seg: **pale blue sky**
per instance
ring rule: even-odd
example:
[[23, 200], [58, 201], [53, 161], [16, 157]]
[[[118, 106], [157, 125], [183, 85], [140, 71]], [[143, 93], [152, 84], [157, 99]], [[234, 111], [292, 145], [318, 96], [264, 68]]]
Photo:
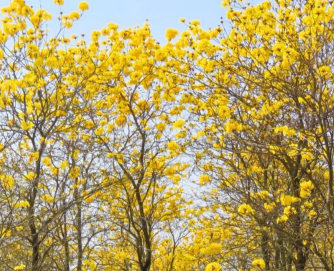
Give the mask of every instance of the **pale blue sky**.
[[[70, 33], [81, 34], [81, 33], [90, 34], [92, 30], [98, 30], [107, 25], [108, 22], [113, 22], [119, 25], [120, 29], [125, 28], [132, 27], [138, 24], [141, 25], [148, 19], [151, 26], [153, 37], [162, 43], [167, 42], [164, 36], [166, 28], [176, 28], [181, 32], [187, 28], [184, 24], [179, 23], [180, 17], [185, 17], [188, 22], [195, 19], [200, 20], [203, 28], [206, 29], [216, 27], [220, 22], [220, 17], [225, 15], [226, 10], [221, 7], [221, 0], [125, 0], [91, 0], [86, 2], [91, 6], [89, 10], [85, 12], [84, 16], [80, 21], [76, 22], [73, 28], [66, 33]], [[42, 7], [56, 16], [59, 11], [59, 7], [54, 5], [52, 0], [26, 0], [26, 3], [36, 8]], [[78, 4], [81, 0], [65, 0], [65, 4], [62, 8], [65, 14], [78, 9]], [[56, 29], [55, 24], [50, 24], [49, 28]], [[9, 3], [9, 0], [5, 1], [0, 0], [0, 2]]]

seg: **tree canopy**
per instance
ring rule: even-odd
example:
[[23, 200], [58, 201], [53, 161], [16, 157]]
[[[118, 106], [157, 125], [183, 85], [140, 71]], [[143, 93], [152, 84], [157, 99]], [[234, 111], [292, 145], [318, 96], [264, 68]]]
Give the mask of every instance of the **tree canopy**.
[[[180, 271], [259, 270], [274, 271], [334, 270], [334, 52], [334, 3], [326, 0], [287, 0], [267, 1], [255, 6], [243, 2], [223, 0], [227, 18], [218, 26], [205, 31], [197, 20], [189, 22], [181, 18], [186, 30], [167, 29], [165, 35], [168, 42], [162, 45], [152, 37], [149, 24], [121, 30], [116, 23], [110, 23], [100, 30], [92, 32], [90, 38], [71, 34], [71, 27], [79, 22], [89, 8], [88, 2], [80, 2], [78, 9], [67, 14], [52, 14], [43, 9], [34, 9], [23, 0], [14, 0], [1, 9], [0, 48], [0, 270], [121, 271]], [[59, 32], [53, 37], [47, 28], [48, 20], [59, 20]], [[63, 0], [53, 0], [55, 5], [66, 5]]]

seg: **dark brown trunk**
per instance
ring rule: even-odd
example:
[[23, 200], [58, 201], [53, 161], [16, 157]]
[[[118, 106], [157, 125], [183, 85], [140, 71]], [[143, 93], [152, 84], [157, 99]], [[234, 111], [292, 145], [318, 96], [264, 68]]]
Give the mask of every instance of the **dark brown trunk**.
[[82, 209], [81, 202], [80, 200], [77, 204], [77, 213], [76, 217], [77, 231], [78, 252], [77, 267], [77, 271], [82, 271], [83, 250], [82, 239]]

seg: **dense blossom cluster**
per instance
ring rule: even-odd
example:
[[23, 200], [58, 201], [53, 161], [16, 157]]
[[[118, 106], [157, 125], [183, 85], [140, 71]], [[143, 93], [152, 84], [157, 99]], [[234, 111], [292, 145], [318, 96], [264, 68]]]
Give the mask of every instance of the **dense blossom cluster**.
[[[88, 2], [80, 2], [78, 10], [58, 16], [61, 35], [51, 38], [45, 25], [54, 15], [43, 9], [34, 10], [23, 0], [12, 0], [8, 7], [1, 8], [0, 54], [0, 270], [120, 271], [125, 270], [153, 271], [288, 270], [302, 271], [313, 268], [329, 271], [334, 270], [334, 167], [334, 75], [334, 5], [328, 0], [292, 0], [266, 1], [256, 6], [244, 6], [237, 1], [223, 0], [230, 26], [203, 30], [198, 19], [187, 23], [188, 30], [166, 29], [167, 44], [161, 45], [152, 37], [149, 24], [122, 30], [113, 22], [86, 38], [66, 34], [89, 8]], [[64, 0], [53, 0], [54, 5], [65, 5]]]

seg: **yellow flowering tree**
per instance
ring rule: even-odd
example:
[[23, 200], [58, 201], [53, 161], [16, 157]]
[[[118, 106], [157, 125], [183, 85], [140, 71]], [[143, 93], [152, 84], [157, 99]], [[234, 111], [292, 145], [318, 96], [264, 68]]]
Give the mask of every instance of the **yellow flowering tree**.
[[[149, 25], [120, 30], [114, 22], [92, 33], [89, 40], [66, 33], [90, 6], [87, 2], [80, 2], [77, 11], [59, 15], [61, 35], [51, 38], [45, 25], [54, 15], [42, 9], [35, 10], [22, 0], [13, 0], [2, 11], [0, 37], [0, 265], [3, 270], [63, 270], [67, 271], [118, 270], [208, 271], [231, 270], [291, 270], [301, 271], [314, 268], [333, 271], [334, 179], [333, 58], [334, 8], [332, 2], [325, 0], [298, 1], [294, 0], [265, 1], [257, 6], [247, 6], [236, 1], [223, 0], [230, 27], [218, 26], [207, 31], [202, 29], [198, 20], [191, 21], [186, 32], [168, 28], [165, 33], [168, 42], [162, 46], [152, 38]], [[53, 0], [54, 5], [64, 5], [64, 0]], [[195, 193], [191, 189], [195, 178], [197, 185]]]
[[[75, 225], [79, 218], [69, 219], [74, 212], [73, 207], [78, 205], [85, 195], [76, 196], [76, 187], [79, 177], [84, 178], [90, 170], [89, 164], [77, 165], [83, 156], [78, 148], [80, 142], [76, 142], [78, 124], [76, 117], [84, 107], [84, 98], [80, 93], [85, 89], [86, 83], [93, 73], [90, 67], [86, 67], [89, 54], [82, 42], [70, 47], [66, 46], [71, 42], [77, 43], [76, 37], [53, 38], [48, 36], [45, 24], [53, 15], [42, 9], [34, 10], [22, 0], [12, 2], [1, 10], [3, 14], [1, 34], [1, 89], [0, 108], [1, 120], [0, 127], [2, 135], [1, 142], [1, 198], [3, 217], [8, 220], [1, 229], [3, 241], [2, 245], [1, 264], [11, 270], [43, 270], [47, 269], [70, 270], [70, 265], [77, 262], [81, 265], [77, 248], [70, 247], [68, 234], [72, 225], [77, 233], [81, 225]], [[66, 23], [80, 18], [79, 12], [74, 12], [67, 18], [63, 19], [61, 31], [70, 25]], [[88, 9], [87, 2], [79, 5], [81, 11]], [[74, 149], [70, 147], [69, 143], [78, 145]], [[55, 258], [57, 254], [65, 256], [58, 259]], [[56, 4], [63, 4], [59, 0]]]
[[[167, 257], [160, 268], [167, 268], [166, 264], [172, 266], [173, 252], [159, 250], [160, 245], [175, 247], [181, 243], [178, 237], [184, 230], [175, 228], [175, 220], [181, 220], [185, 215], [183, 211], [189, 203], [183, 196], [183, 190], [180, 185], [180, 181], [187, 176], [188, 164], [180, 160], [187, 148], [187, 132], [188, 126], [182, 118], [184, 108], [175, 103], [179, 88], [177, 78], [171, 80], [161, 71], [155, 57], [160, 47], [150, 36], [150, 27], [146, 24], [141, 28], [118, 31], [113, 29], [113, 34], [109, 38], [111, 45], [106, 46], [105, 52], [101, 50], [97, 56], [103, 64], [96, 72], [100, 75], [92, 79], [92, 83], [87, 86], [91, 101], [88, 105], [90, 109], [83, 113], [83, 131], [100, 146], [99, 152], [103, 154], [102, 191], [101, 199], [105, 222], [110, 228], [110, 240], [104, 240], [105, 247], [97, 252], [104, 264], [105, 270], [118, 270], [131, 269], [147, 271], [154, 265], [160, 265], [154, 256]], [[97, 40], [93, 40], [93, 44], [97, 44]]]
[[[278, 1], [274, 3], [266, 1], [258, 5], [242, 8], [235, 1], [224, 1], [223, 6], [227, 7], [226, 15], [232, 25], [230, 31], [221, 27], [207, 31], [201, 29], [198, 21], [189, 22], [189, 27], [174, 44], [174, 50], [180, 61], [179, 67], [184, 69], [188, 88], [182, 94], [181, 102], [187, 104], [197, 122], [193, 135], [194, 144], [192, 148], [196, 166], [202, 175], [198, 180], [205, 189], [205, 200], [212, 215], [207, 230], [212, 232], [218, 227], [228, 230], [233, 237], [224, 241], [223, 252], [230, 251], [226, 254], [217, 254], [216, 259], [222, 262], [229, 268], [240, 269], [261, 268], [265, 270], [304, 270], [309, 267], [320, 265], [326, 270], [332, 270], [332, 257], [327, 253], [333, 249], [331, 232], [333, 203], [332, 158], [333, 160], [332, 77], [331, 53], [333, 9], [331, 1]], [[203, 220], [193, 228], [195, 233], [206, 226]], [[189, 255], [198, 255], [202, 253], [190, 246]], [[213, 218], [215, 213], [219, 222], [216, 227]], [[251, 265], [255, 258], [263, 260]], [[203, 238], [195, 234], [193, 238]]]

